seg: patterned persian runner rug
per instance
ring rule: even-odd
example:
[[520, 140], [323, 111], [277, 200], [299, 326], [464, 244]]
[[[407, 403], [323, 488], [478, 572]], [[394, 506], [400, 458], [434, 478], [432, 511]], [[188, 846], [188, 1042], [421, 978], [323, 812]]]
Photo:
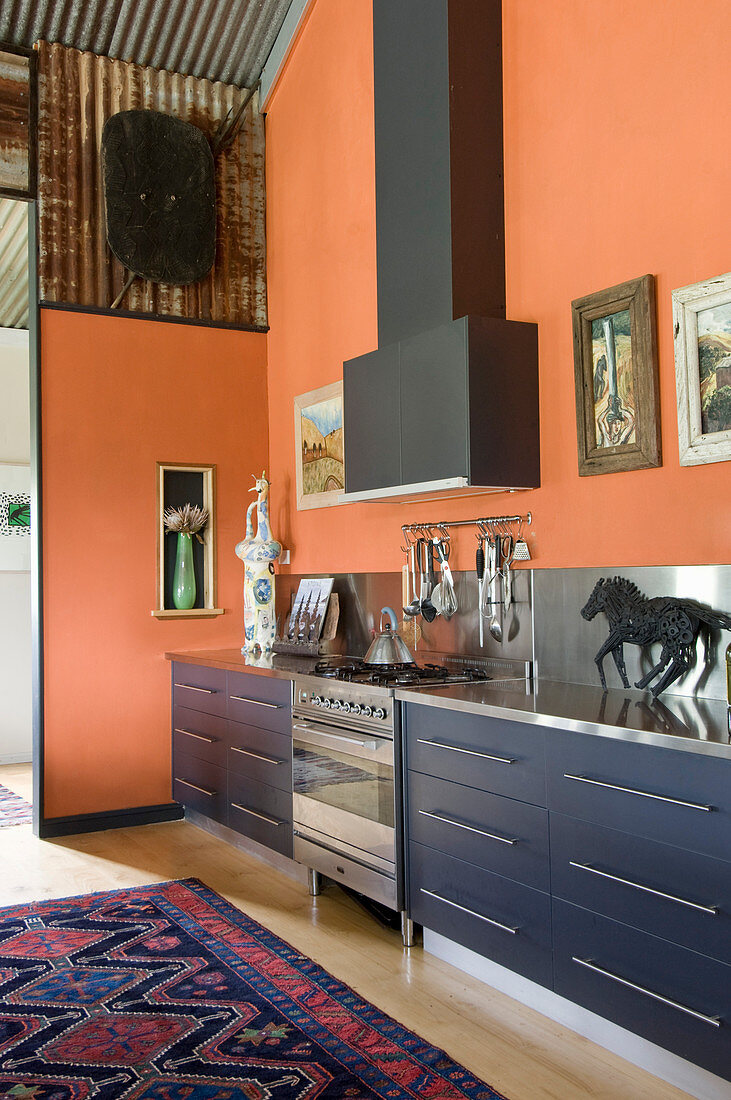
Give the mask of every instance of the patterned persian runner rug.
[[32, 821], [32, 806], [22, 798], [0, 784], [0, 827], [28, 823]]
[[137, 1100], [450, 1100], [502, 1100], [499, 1094], [435, 1048], [388, 1017], [317, 965], [193, 879], [0, 909], [0, 1096], [45, 1100], [78, 1100], [89, 1097]]

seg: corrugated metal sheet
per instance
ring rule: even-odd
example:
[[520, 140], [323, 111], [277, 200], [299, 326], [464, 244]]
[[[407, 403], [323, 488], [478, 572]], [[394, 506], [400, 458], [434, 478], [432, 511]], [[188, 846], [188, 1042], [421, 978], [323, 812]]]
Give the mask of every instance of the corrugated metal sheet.
[[25, 202], [0, 197], [0, 328], [28, 328], [28, 208]]
[[[197, 125], [210, 136], [230, 109], [235, 109], [246, 93], [232, 86], [132, 65], [42, 42], [38, 50], [39, 103], [38, 195], [39, 201], [39, 275], [41, 300], [108, 308], [124, 285], [127, 273], [111, 254], [106, 241], [100, 156], [101, 134], [105, 120], [116, 111], [139, 108], [163, 111]], [[213, 271], [202, 281], [187, 287], [173, 287], [136, 278], [120, 308], [188, 318], [260, 326], [266, 325], [266, 286], [264, 218], [264, 123], [255, 96], [245, 113], [245, 122], [236, 140], [216, 157], [217, 253]]]
[[29, 189], [30, 73], [29, 61], [27, 57], [16, 55], [0, 50], [0, 187], [26, 193]]
[[122, 0], [4, 0], [0, 7], [0, 41], [29, 47], [39, 40], [58, 43], [81, 50], [137, 64], [241, 86], [251, 86], [257, 81], [292, 0]]

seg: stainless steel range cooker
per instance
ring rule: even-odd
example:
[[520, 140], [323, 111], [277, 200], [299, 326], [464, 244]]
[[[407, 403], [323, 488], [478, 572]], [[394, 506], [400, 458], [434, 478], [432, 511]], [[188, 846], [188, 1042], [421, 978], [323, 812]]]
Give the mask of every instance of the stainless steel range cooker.
[[402, 936], [407, 947], [413, 942], [413, 930], [404, 910], [402, 769], [399, 711], [393, 696], [396, 686], [427, 687], [486, 680], [493, 676], [523, 678], [528, 667], [521, 662], [488, 662], [465, 664], [464, 659], [448, 658], [445, 664], [369, 666], [358, 660], [338, 658], [318, 664], [313, 675], [295, 678], [293, 714], [293, 782], [294, 858], [309, 868], [310, 893], [317, 894], [320, 873], [401, 914]]

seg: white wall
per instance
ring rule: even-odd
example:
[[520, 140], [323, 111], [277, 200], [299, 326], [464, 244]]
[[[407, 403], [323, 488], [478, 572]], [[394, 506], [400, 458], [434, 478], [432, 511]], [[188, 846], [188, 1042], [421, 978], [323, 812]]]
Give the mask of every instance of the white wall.
[[[0, 764], [30, 760], [32, 748], [31, 684], [31, 625], [30, 574], [26, 571], [0, 571]], [[30, 460], [29, 377], [28, 335], [25, 331], [0, 329], [0, 476], [2, 465], [28, 465]], [[36, 521], [32, 512], [31, 523]]]

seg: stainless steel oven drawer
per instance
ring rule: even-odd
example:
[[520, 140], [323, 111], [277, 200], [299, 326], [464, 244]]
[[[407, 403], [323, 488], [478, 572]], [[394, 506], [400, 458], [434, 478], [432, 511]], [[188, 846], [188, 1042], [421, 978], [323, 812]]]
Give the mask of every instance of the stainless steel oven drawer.
[[400, 908], [399, 893], [396, 878], [368, 867], [335, 851], [313, 841], [299, 834], [295, 826], [294, 843], [294, 860], [323, 874], [334, 881], [395, 910]]

